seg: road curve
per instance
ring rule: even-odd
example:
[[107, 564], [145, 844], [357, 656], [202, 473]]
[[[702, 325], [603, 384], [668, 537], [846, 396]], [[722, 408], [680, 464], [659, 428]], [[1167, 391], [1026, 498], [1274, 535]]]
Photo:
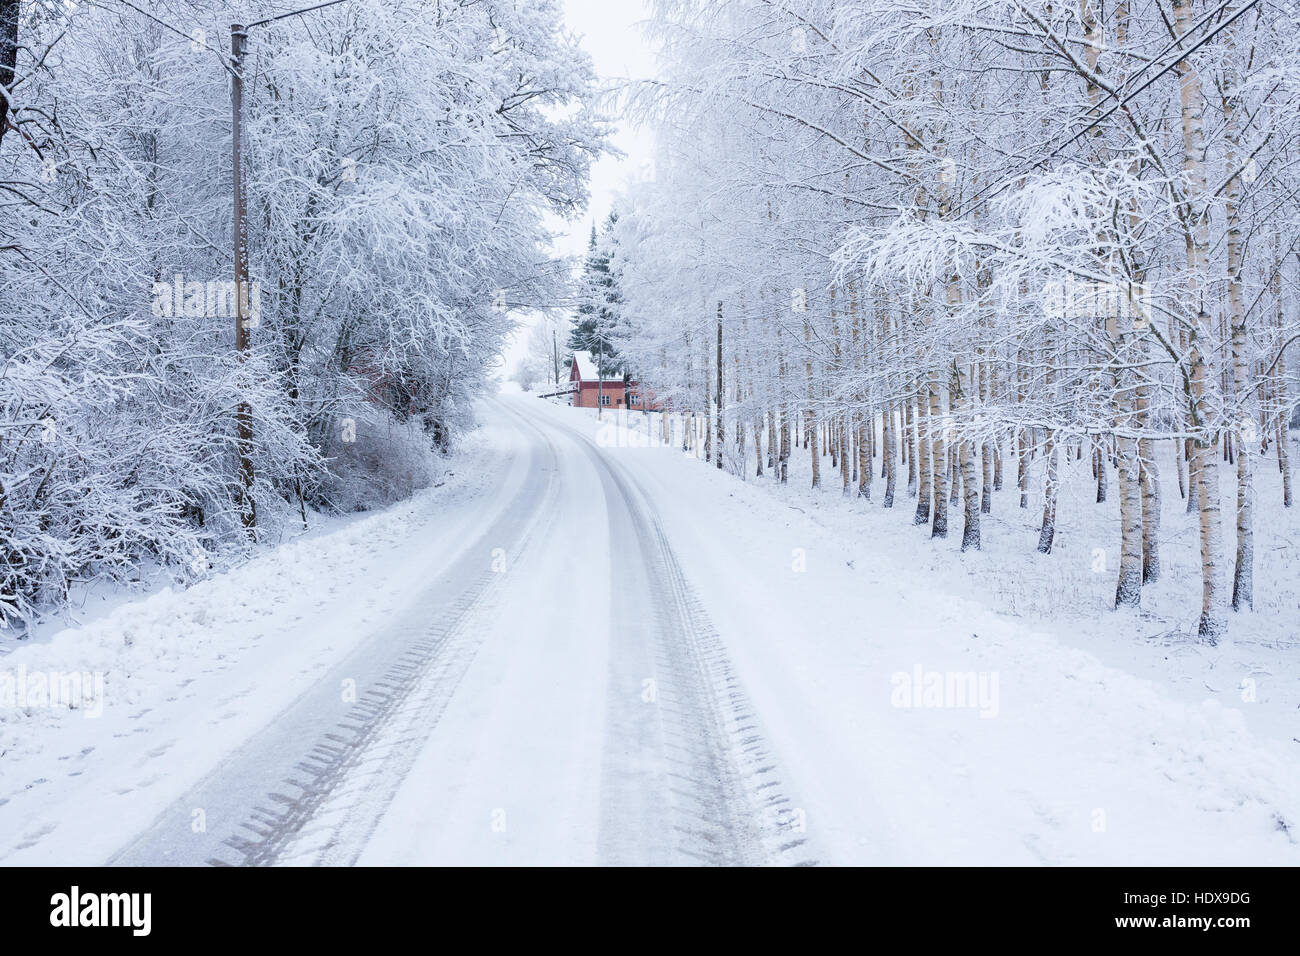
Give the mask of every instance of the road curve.
[[[484, 413], [525, 435], [524, 476], [515, 493], [493, 509], [403, 614], [368, 638], [111, 857], [115, 865], [330, 865], [457, 862], [640, 865], [807, 865], [817, 860], [801, 834], [797, 806], [695, 587], [687, 581], [654, 510], [625, 460], [598, 445], [577, 416], [564, 416], [533, 400], [506, 399], [486, 404]], [[500, 803], [516, 807], [509, 829]], [[193, 825], [200, 809], [206, 826]]]

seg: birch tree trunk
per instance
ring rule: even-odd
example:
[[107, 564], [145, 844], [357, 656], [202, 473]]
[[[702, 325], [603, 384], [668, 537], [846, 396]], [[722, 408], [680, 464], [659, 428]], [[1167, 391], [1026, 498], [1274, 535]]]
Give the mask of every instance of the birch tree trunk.
[[778, 452], [778, 447], [776, 417], [776, 411], [770, 407], [767, 411], [768, 448], [767, 457], [767, 465], [770, 470], [775, 471], [776, 467], [776, 459]]
[[816, 396], [814, 386], [813, 366], [811, 349], [812, 335], [810, 322], [805, 318], [804, 335], [806, 353], [805, 364], [805, 371], [807, 386], [807, 408], [805, 412], [805, 441], [810, 450], [811, 462], [811, 487], [815, 489], [821, 487], [820, 472], [820, 455], [817, 414], [815, 408]]
[[[1046, 435], [1044, 453], [1045, 462], [1044, 507], [1037, 550], [1045, 555], [1051, 553], [1054, 540], [1058, 489], [1059, 451], [1056, 430], [1049, 428]], [[1053, 342], [1050, 324], [1044, 332], [1044, 382], [1049, 391], [1054, 383], [1055, 373], [1055, 356], [1053, 352]]]
[[916, 397], [916, 421], [918, 484], [917, 506], [914, 518], [914, 524], [929, 524], [933, 494], [933, 473], [932, 464], [934, 449], [930, 434], [930, 396], [928, 380], [923, 378], [918, 383], [918, 391]]
[[[1283, 346], [1277, 357], [1271, 381], [1271, 404], [1273, 411], [1271, 426], [1276, 428], [1278, 467], [1282, 476], [1283, 506], [1289, 509], [1292, 505], [1291, 474], [1289, 455], [1289, 445], [1286, 350]], [[1281, 276], [1282, 272], [1281, 241], [1278, 231], [1273, 231], [1272, 268], [1269, 282], [1274, 303], [1274, 320], [1280, 342], [1283, 336], [1284, 310]]]
[[897, 428], [892, 410], [887, 405], [882, 427], [882, 441], [883, 445], [882, 456], [886, 462], [885, 489], [882, 503], [885, 508], [893, 508], [896, 488], [896, 481], [899, 464], [896, 457], [897, 451]]
[[1115, 599], [1115, 607], [1136, 607], [1140, 605], [1143, 574], [1143, 523], [1140, 469], [1137, 441], [1128, 435], [1118, 438], [1120, 453], [1119, 473], [1121, 517], [1121, 550], [1119, 574]]
[[713, 462], [713, 416], [712, 377], [710, 370], [708, 340], [706, 336], [704, 347], [704, 361], [703, 366], [705, 415], [704, 420], [704, 450], [706, 462]]
[[[1184, 173], [1187, 184], [1186, 223], [1188, 230], [1188, 290], [1197, 312], [1190, 338], [1191, 410], [1198, 436], [1193, 443], [1194, 486], [1199, 497], [1200, 548], [1203, 584], [1202, 612], [1197, 633], [1208, 643], [1215, 644], [1226, 629], [1224, 589], [1222, 583], [1222, 535], [1218, 461], [1213, 446], [1214, 421], [1208, 382], [1213, 375], [1206, 352], [1213, 332], [1201, 279], [1209, 275], [1209, 217], [1206, 190], [1206, 150], [1204, 140], [1204, 100], [1199, 72], [1186, 55], [1177, 62], [1184, 150]], [[1178, 34], [1190, 37], [1195, 21], [1190, 0], [1172, 0]]]
[[[1153, 442], [1144, 436], [1138, 444], [1142, 501], [1143, 583], [1152, 583], [1160, 579], [1159, 543], [1158, 539], [1161, 520], [1161, 501], [1158, 466], [1154, 456]], [[1145, 435], [1149, 424], [1149, 387], [1145, 384], [1140, 384], [1135, 397], [1138, 429]]]
[[907, 395], [903, 401], [903, 412], [905, 428], [904, 435], [905, 439], [904, 446], [907, 459], [908, 471], [907, 492], [909, 496], [917, 496], [918, 474], [917, 460], [918, 448], [915, 425], [914, 401], [912, 395]]
[[[1132, 356], [1135, 351], [1133, 312], [1125, 306], [1118, 317], [1118, 341], [1116, 345], [1115, 410], [1114, 424], [1118, 449], [1118, 477], [1120, 489], [1121, 541], [1120, 565], [1115, 600], [1115, 608], [1140, 606], [1143, 577], [1144, 528], [1142, 507], [1141, 468], [1138, 441], [1132, 434], [1138, 417]], [[1097, 461], [1098, 474], [1105, 475], [1106, 459], [1099, 451]]]
[[723, 304], [720, 300], [717, 307], [716, 336], [716, 435], [717, 439], [716, 452], [716, 466], [720, 471], [724, 466], [725, 432], [724, 403], [723, 342], [723, 330], [722, 326], [723, 310]]
[[[981, 482], [980, 509], [982, 513], [991, 513], [992, 493], [996, 486], [994, 475], [994, 445], [985, 437], [981, 436], [980, 441]], [[989, 400], [989, 366], [987, 361], [981, 360], [978, 366], [980, 406], [984, 407]]]
[[[1286, 396], [1286, 365], [1284, 351], [1278, 359], [1276, 369], [1276, 388], [1277, 396], [1276, 403], [1279, 410], [1277, 416], [1277, 451], [1279, 467], [1282, 476], [1283, 498], [1283, 507], [1290, 508], [1293, 504], [1289, 447], [1288, 408]], [[1279, 299], [1279, 312], [1281, 307]]]
[[931, 537], [946, 538], [948, 529], [949, 479], [949, 467], [942, 398], [937, 372], [929, 374], [927, 388], [928, 407], [927, 426], [930, 436], [929, 443], [930, 481], [932, 492]]
[[[967, 436], [959, 442], [958, 447], [964, 506], [964, 522], [961, 548], [963, 552], [970, 549], [979, 550], [981, 546], [981, 491], [977, 473], [976, 442]], [[969, 373], [961, 371], [966, 368], [965, 363], [957, 362], [953, 373], [958, 377], [956, 392], [963, 409], [963, 419], [970, 419], [965, 412], [968, 406], [970, 390], [973, 386]], [[988, 461], [985, 455], [984, 464], [987, 468]]]
[[1229, 65], [1225, 79], [1226, 89], [1223, 102], [1227, 146], [1225, 159], [1229, 178], [1225, 195], [1226, 239], [1228, 278], [1228, 319], [1230, 331], [1234, 401], [1241, 438], [1236, 451], [1237, 491], [1236, 526], [1236, 546], [1232, 599], [1232, 609], [1253, 608], [1253, 498], [1254, 417], [1249, 402], [1251, 388], [1247, 350], [1247, 331], [1242, 285], [1243, 258], [1240, 213], [1242, 182], [1236, 166], [1240, 161], [1240, 126], [1236, 87], [1239, 81], [1232, 66], [1232, 42], [1229, 41]]

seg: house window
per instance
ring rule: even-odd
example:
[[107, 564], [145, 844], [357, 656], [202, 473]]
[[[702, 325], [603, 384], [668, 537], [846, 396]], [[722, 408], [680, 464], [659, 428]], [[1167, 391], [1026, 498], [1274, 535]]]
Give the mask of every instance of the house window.
[[638, 405], [640, 402], [640, 396], [634, 393], [629, 395], [629, 405]]
[[600, 397], [600, 404], [604, 406], [610, 405], [611, 400], [611, 396], [603, 394]]

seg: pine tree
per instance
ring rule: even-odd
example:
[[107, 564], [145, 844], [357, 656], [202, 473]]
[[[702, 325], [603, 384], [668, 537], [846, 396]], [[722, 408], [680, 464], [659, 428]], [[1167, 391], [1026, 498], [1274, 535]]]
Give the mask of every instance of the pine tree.
[[620, 298], [612, 266], [616, 243], [613, 237], [613, 230], [618, 218], [612, 211], [602, 228], [600, 237], [593, 223], [578, 296], [577, 315], [567, 344], [572, 351], [588, 351], [597, 362], [601, 377], [612, 377], [625, 373], [624, 363], [615, 346]]

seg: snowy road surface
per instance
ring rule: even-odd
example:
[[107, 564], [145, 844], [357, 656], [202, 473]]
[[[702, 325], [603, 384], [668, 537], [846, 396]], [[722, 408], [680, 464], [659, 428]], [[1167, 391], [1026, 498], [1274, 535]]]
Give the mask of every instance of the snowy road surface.
[[[510, 435], [513, 464], [500, 492], [483, 498], [475, 525], [455, 544], [431, 540], [430, 578], [406, 611], [375, 631], [111, 858], [117, 864], [275, 864], [587, 862], [637, 864], [811, 862], [782, 785], [721, 647], [654, 514], [621, 461], [599, 454], [590, 432], [532, 416], [503, 401], [489, 413]], [[207, 808], [202, 831], [190, 827], [194, 808]], [[346, 707], [342, 690], [354, 687], [357, 700]]]
[[1103, 665], [1064, 635], [1037, 634], [973, 601], [933, 593], [879, 548], [671, 448], [636, 448], [643, 433], [597, 424], [590, 413], [508, 395], [488, 403], [445, 485], [327, 534], [295, 540], [182, 592], [160, 592], [0, 657], [0, 669], [103, 672], [106, 698], [94, 719], [54, 708], [0, 713], [0, 864], [329, 864], [1296, 863], [1300, 787], [1290, 741], [1256, 737], [1238, 709], [1173, 700], [1160, 687]]

